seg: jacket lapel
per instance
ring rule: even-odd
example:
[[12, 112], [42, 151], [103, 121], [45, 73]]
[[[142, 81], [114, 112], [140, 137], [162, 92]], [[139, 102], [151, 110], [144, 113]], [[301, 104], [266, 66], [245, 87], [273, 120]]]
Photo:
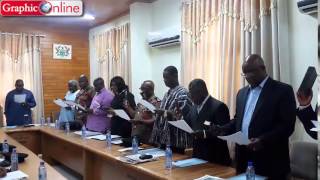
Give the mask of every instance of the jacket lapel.
[[243, 91], [244, 95], [242, 96], [240, 96], [240, 113], [242, 113], [238, 115], [240, 116], [238, 117], [240, 121], [238, 121], [240, 126], [239, 129], [240, 127], [240, 131], [241, 129], [242, 123], [245, 109], [246, 103], [248, 97], [249, 91], [250, 89], [248, 85]]
[[269, 78], [262, 89], [261, 93], [259, 97], [253, 113], [251, 122], [250, 124], [254, 121], [255, 117], [261, 108], [265, 100], [268, 96], [269, 90], [272, 84], [271, 83], [272, 80], [269, 76]]

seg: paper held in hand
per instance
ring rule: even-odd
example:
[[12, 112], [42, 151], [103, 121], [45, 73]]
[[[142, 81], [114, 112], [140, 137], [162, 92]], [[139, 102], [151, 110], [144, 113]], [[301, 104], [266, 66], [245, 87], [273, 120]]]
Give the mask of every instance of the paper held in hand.
[[190, 126], [183, 120], [179, 120], [177, 121], [168, 121], [168, 123], [180, 129], [189, 133], [193, 133], [194, 132]]
[[131, 120], [127, 113], [123, 110], [121, 109], [115, 109], [114, 112], [116, 115], [120, 117], [129, 121], [130, 120]]
[[142, 105], [153, 113], [155, 112], [156, 108], [156, 107], [147, 101], [143, 99], [140, 99], [142, 100], [138, 103]]
[[237, 131], [239, 132], [226, 136], [218, 136], [218, 138], [222, 139], [227, 141], [236, 143], [240, 145], [247, 145], [251, 142], [250, 141], [246, 136], [245, 133], [244, 135], [241, 131]]
[[69, 107], [68, 103], [67, 105], [66, 102], [61, 99], [57, 99], [53, 101], [55, 104], [63, 108]]
[[312, 124], [313, 123], [315, 127], [309, 130], [317, 132], [320, 131], [320, 127], [319, 124], [320, 122], [316, 120], [312, 120]]
[[79, 108], [80, 109], [85, 111], [86, 110], [85, 107], [84, 107], [79, 104], [72, 101], [65, 101], [66, 104], [70, 106], [74, 106]]

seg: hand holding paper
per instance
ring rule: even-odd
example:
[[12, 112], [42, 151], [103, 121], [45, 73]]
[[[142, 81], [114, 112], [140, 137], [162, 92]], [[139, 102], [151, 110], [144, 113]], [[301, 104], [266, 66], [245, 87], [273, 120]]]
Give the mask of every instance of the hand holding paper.
[[193, 133], [194, 132], [190, 126], [183, 120], [179, 120], [177, 121], [168, 121], [168, 123], [180, 129], [189, 133]]
[[240, 131], [239, 131], [236, 133], [231, 135], [225, 136], [218, 136], [218, 138], [228, 141], [236, 143], [240, 145], [246, 145], [250, 144], [250, 140]]
[[57, 99], [53, 101], [55, 104], [59, 106], [64, 108], [69, 107], [69, 105], [65, 103], [66, 102], [61, 99]]
[[118, 116], [129, 121], [131, 119], [125, 111], [121, 109], [114, 109], [114, 113]]
[[147, 108], [149, 110], [153, 113], [155, 113], [156, 107], [147, 101], [142, 99], [139, 103], [140, 104]]

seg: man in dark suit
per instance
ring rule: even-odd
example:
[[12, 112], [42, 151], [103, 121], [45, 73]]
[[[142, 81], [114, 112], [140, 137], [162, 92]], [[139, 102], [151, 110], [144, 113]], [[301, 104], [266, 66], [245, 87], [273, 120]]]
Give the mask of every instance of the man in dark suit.
[[243, 75], [249, 83], [249, 85], [239, 90], [236, 101], [236, 113], [234, 119], [228, 124], [222, 127], [213, 127], [217, 135], [225, 135], [234, 133], [240, 131], [247, 135], [251, 142], [249, 145], [236, 145], [236, 165], [237, 173], [243, 173], [246, 169], [248, 161], [253, 161], [256, 173], [260, 175], [266, 176], [270, 179], [281, 180], [286, 180], [290, 170], [290, 165], [288, 140], [294, 129], [296, 113], [296, 104], [293, 90], [291, 86], [274, 80], [267, 75], [265, 66], [262, 58], [258, 55], [253, 54], [248, 56], [242, 66]]
[[299, 103], [299, 107], [297, 109], [297, 115], [303, 125], [305, 130], [313, 139], [317, 139], [317, 132], [309, 130], [315, 127], [313, 123], [312, 124], [312, 120], [317, 120], [317, 107], [314, 111], [311, 105], [311, 103], [313, 95], [312, 89], [309, 89], [305, 91], [298, 91], [297, 94], [297, 98]]
[[207, 89], [206, 85], [204, 81], [200, 79], [196, 79], [191, 81], [189, 85], [189, 95], [193, 102], [192, 108], [186, 105], [182, 110], [183, 117], [195, 132], [193, 134], [193, 155], [194, 157], [206, 160], [224, 165], [230, 165], [231, 160], [230, 159], [227, 143], [226, 141], [219, 139], [211, 134], [210, 127], [214, 125], [224, 125], [228, 123], [230, 119], [229, 114], [229, 110], [227, 106], [222, 102], [210, 96]]

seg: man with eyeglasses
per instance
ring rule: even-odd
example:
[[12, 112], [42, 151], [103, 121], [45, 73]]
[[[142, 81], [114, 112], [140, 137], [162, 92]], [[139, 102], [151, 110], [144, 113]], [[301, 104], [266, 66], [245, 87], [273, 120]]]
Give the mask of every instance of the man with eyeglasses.
[[248, 161], [252, 161], [254, 165], [257, 174], [268, 177], [268, 179], [281, 180], [288, 179], [288, 175], [290, 171], [289, 146], [288, 145], [289, 138], [294, 130], [296, 115], [296, 104], [293, 90], [291, 86], [272, 79], [267, 74], [263, 59], [259, 55], [253, 54], [248, 56], [242, 66], [243, 74], [249, 85], [239, 90], [236, 101], [236, 113], [233, 120], [223, 127], [213, 126], [213, 131], [218, 135], [229, 135], [241, 131], [250, 139], [251, 143], [247, 145], [236, 145], [236, 167], [237, 173], [242, 173], [246, 170]]

